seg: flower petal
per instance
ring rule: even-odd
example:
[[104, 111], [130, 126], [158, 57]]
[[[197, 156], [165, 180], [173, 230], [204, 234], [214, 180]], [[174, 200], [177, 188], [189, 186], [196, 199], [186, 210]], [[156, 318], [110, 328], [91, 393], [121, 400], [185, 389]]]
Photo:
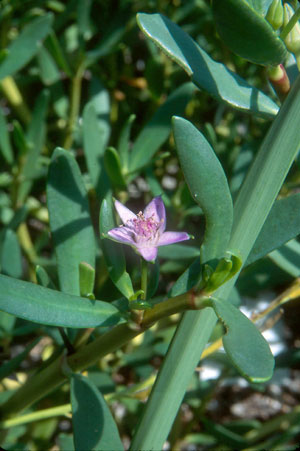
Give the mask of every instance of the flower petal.
[[160, 237], [158, 241], [157, 246], [160, 246], [167, 245], [171, 244], [190, 239], [190, 236], [185, 232], [164, 232]]
[[136, 248], [136, 250], [145, 260], [150, 262], [156, 259], [157, 255], [157, 248], [155, 247], [145, 247], [143, 248]]
[[137, 217], [136, 216], [131, 210], [130, 210], [118, 201], [116, 200], [114, 204], [115, 204], [115, 207], [123, 223], [125, 224], [129, 221]]
[[133, 245], [137, 244], [133, 238], [133, 234], [131, 230], [125, 227], [117, 227], [119, 228], [110, 229], [112, 230], [108, 231], [108, 236], [115, 241], [125, 244]]
[[157, 196], [148, 204], [144, 210], [144, 214], [145, 218], [153, 217], [153, 218], [156, 222], [161, 223], [159, 230], [160, 233], [164, 232], [166, 225], [166, 216], [165, 207], [162, 198], [159, 196]]

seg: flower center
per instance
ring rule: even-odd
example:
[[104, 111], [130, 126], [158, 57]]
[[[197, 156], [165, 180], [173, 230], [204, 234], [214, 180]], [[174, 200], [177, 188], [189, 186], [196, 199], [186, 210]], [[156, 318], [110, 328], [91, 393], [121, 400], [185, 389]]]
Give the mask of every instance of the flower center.
[[127, 226], [134, 230], [135, 234], [135, 238], [137, 242], [153, 240], [157, 237], [157, 233], [161, 223], [156, 221], [153, 216], [149, 217], [145, 217], [142, 212], [137, 213], [137, 217], [127, 222]]

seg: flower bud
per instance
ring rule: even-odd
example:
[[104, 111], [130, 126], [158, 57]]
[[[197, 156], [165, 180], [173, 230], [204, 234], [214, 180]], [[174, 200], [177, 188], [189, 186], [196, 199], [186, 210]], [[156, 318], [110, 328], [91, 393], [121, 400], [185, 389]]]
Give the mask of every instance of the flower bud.
[[[284, 39], [284, 41], [288, 50], [292, 53], [297, 54], [300, 52], [300, 25], [298, 21], [297, 22], [292, 29]], [[287, 2], [284, 6], [284, 26], [286, 26], [294, 14], [294, 10], [293, 9]]]
[[278, 29], [283, 25], [284, 15], [284, 11], [282, 3], [282, 0], [273, 0], [269, 7], [266, 17], [266, 20], [272, 25], [273, 29], [277, 30]]

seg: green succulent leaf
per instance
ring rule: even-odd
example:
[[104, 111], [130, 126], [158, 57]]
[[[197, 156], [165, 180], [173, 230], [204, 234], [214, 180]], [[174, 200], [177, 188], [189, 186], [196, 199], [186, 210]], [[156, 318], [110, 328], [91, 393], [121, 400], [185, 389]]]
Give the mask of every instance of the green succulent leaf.
[[274, 365], [274, 358], [266, 341], [254, 324], [242, 313], [229, 302], [215, 299], [211, 299], [211, 304], [219, 318], [225, 327], [226, 332], [223, 338], [223, 342], [224, 348], [228, 356], [232, 363], [236, 368], [245, 378], [251, 382], [262, 382], [266, 381], [272, 377]]
[[212, 148], [202, 134], [189, 122], [182, 118], [174, 117], [173, 122], [174, 137], [178, 155], [185, 179], [192, 196], [197, 204], [201, 207], [204, 213], [206, 222], [206, 226], [204, 238], [201, 248], [201, 261], [203, 263], [215, 258], [222, 258], [225, 252], [230, 238], [233, 216], [233, 208], [231, 196], [226, 177], [222, 167]]
[[71, 394], [72, 416], [75, 450], [82, 450], [109, 451], [113, 450], [117, 451], [124, 450], [116, 424], [108, 407], [100, 391], [90, 379], [78, 374], [71, 375]]
[[283, 62], [287, 55], [287, 50], [284, 43], [276, 33], [268, 22], [245, 0], [212, 0], [212, 7], [216, 28], [223, 42], [236, 54], [256, 64], [269, 65], [277, 65]]
[[93, 267], [95, 266], [95, 238], [90, 216], [88, 200], [86, 190], [81, 175], [80, 170], [73, 156], [68, 152], [58, 147], [54, 152], [52, 157], [48, 175], [47, 192], [47, 199], [52, 237], [55, 246], [58, 268], [58, 272], [61, 290], [69, 294], [80, 295], [79, 276], [79, 265], [83, 260]]
[[123, 321], [117, 308], [110, 304], [102, 301], [92, 301], [88, 299], [63, 293], [27, 282], [0, 275], [0, 310], [30, 321], [46, 325], [58, 326], [74, 328], [82, 328], [102, 326], [110, 326]]
[[[159, 14], [151, 14], [139, 13], [137, 16], [137, 22], [142, 31], [165, 53], [185, 70], [197, 87], [206, 91], [215, 98], [225, 102], [237, 109], [263, 116], [275, 116], [278, 111], [278, 106], [262, 92], [250, 85], [243, 79], [228, 69], [222, 64], [215, 61], [186, 33], [178, 26], [170, 20]], [[218, 2], [222, 5], [222, 0]]]

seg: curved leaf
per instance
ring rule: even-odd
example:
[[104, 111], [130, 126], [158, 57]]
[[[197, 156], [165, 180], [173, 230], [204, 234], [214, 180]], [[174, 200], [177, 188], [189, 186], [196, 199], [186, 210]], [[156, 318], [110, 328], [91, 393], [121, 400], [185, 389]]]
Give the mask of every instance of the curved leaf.
[[259, 115], [266, 116], [274, 116], [278, 111], [277, 105], [263, 93], [250, 85], [240, 77], [228, 69], [222, 64], [215, 61], [203, 50], [199, 46], [192, 38], [173, 22], [160, 14], [149, 14], [141, 13], [137, 15], [137, 22], [143, 32], [171, 58], [185, 70], [199, 88], [206, 91], [218, 100], [221, 100], [240, 110], [252, 112]]
[[27, 282], [0, 275], [0, 310], [24, 319], [46, 325], [58, 326], [76, 328], [82, 328], [102, 326], [110, 326], [122, 322], [119, 311], [111, 304], [101, 301], [92, 301], [88, 299], [66, 294]]
[[287, 50], [285, 45], [269, 23], [245, 0], [212, 0], [212, 8], [217, 30], [223, 42], [236, 54], [254, 63], [266, 65], [278, 65], [287, 57]]
[[26, 65], [30, 60], [38, 51], [44, 38], [50, 33], [53, 16], [51, 13], [34, 20], [25, 27], [17, 38], [12, 42], [8, 48], [8, 55], [0, 66], [0, 80], [7, 76], [12, 75]]
[[254, 324], [242, 313], [229, 302], [211, 299], [211, 304], [219, 318], [226, 328], [226, 333], [223, 337], [223, 344], [226, 352], [232, 363], [243, 376], [251, 382], [264, 382], [272, 377], [274, 365], [274, 358], [266, 341]]
[[108, 407], [99, 389], [88, 378], [78, 374], [71, 375], [71, 393], [72, 417], [75, 449], [78, 451], [92, 450], [97, 451], [109, 451], [113, 450], [117, 451], [124, 450], [116, 424]]
[[79, 278], [79, 265], [83, 260], [95, 268], [95, 238], [89, 212], [89, 206], [86, 192], [79, 168], [75, 160], [70, 153], [58, 147], [53, 154], [49, 170], [47, 188], [47, 200], [49, 212], [50, 225], [56, 253], [58, 266], [58, 272], [61, 290], [67, 293], [76, 295], [80, 295]]
[[232, 201], [226, 177], [222, 167], [213, 150], [202, 134], [188, 121], [178, 117], [174, 117], [173, 124], [175, 142], [180, 162], [186, 182], [189, 187], [192, 196], [202, 209], [205, 215], [206, 225], [204, 239], [201, 249], [201, 259], [202, 263], [212, 259], [222, 257], [227, 247], [230, 237], [233, 218], [233, 208]]

